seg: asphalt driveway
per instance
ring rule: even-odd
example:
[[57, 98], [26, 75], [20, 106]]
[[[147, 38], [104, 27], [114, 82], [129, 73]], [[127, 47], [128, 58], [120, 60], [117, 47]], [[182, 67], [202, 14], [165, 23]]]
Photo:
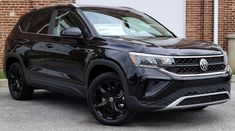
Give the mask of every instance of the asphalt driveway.
[[[11, 98], [8, 92], [8, 88], [0, 88], [0, 131], [69, 131], [89, 131], [93, 130], [108, 131], [127, 131], [131, 130], [138, 131], [146, 131], [153, 130], [162, 131], [160, 130], [185, 131], [207, 130], [214, 131], [231, 131], [235, 130], [235, 91], [232, 91], [232, 99], [227, 103], [210, 107], [200, 112], [179, 111], [177, 112], [161, 112], [142, 114], [138, 114], [132, 122], [126, 125], [119, 127], [114, 127], [101, 125], [93, 119], [86, 106], [86, 102], [72, 97], [64, 96], [57, 94], [45, 91], [37, 91], [34, 96], [33, 100], [27, 101], [16, 101]], [[232, 86], [235, 87], [235, 84]]]

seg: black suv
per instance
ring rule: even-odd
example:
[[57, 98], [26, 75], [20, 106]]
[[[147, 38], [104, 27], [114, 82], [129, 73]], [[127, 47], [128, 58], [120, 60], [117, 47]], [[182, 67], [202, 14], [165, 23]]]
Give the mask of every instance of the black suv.
[[67, 5], [60, 5], [33, 10], [20, 18], [20, 19], [9, 35], [6, 41], [4, 69], [9, 82], [9, 89], [13, 98], [17, 100], [25, 100], [31, 98], [35, 89], [45, 89], [75, 96], [79, 96], [86, 99], [90, 110], [94, 117], [101, 123], [111, 125], [119, 125], [130, 119], [137, 112], [147, 112], [177, 109], [197, 110], [201, 110], [207, 106], [227, 102], [230, 98], [230, 88], [231, 70], [227, 62], [227, 55], [219, 46], [202, 41], [194, 41], [178, 38], [170, 31], [161, 24], [146, 14], [130, 8], [124, 7], [113, 8], [111, 7], [77, 6], [73, 4]]

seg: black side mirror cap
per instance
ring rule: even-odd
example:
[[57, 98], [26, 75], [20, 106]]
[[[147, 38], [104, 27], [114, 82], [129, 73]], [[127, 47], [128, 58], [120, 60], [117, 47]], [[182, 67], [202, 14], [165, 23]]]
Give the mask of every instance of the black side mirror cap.
[[63, 30], [60, 34], [62, 37], [77, 38], [81, 38], [82, 36], [82, 31], [77, 27], [70, 27], [72, 28], [67, 28]]

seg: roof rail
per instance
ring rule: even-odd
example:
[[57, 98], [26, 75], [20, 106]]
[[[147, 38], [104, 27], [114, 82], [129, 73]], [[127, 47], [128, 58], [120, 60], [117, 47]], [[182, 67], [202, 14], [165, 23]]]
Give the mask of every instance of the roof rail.
[[[44, 5], [38, 6], [32, 9], [32, 10], [36, 10], [48, 7], [59, 6], [64, 6], [69, 5], [70, 6], [77, 7], [79, 6], [74, 3], [65, 4], [61, 3], [63, 4], [50, 4], [46, 6]], [[0, 0], [0, 1], [1, 1], [2, 0]]]
[[[53, 4], [49, 4], [45, 6], [46, 5], [41, 5], [34, 8], [31, 10], [36, 10], [48, 7], [61, 6], [66, 6], [68, 4], [65, 4], [61, 3], [63, 4], [57, 3], [51, 3]], [[71, 4], [72, 6], [72, 3]], [[70, 5], [70, 4], [69, 3], [69, 5]], [[74, 3], [74, 5], [75, 5], [75, 4]]]
[[70, 3], [67, 5], [70, 5], [74, 7], [78, 7], [78, 5], [74, 3]]
[[119, 8], [131, 9], [132, 10], [136, 10], [136, 9], [129, 7], [122, 6]]

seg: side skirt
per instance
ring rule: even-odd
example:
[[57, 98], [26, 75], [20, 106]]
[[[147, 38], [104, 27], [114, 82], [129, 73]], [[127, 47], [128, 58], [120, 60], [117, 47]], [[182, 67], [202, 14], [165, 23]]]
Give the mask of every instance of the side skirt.
[[32, 78], [30, 81], [30, 85], [39, 89], [44, 89], [56, 92], [65, 94], [78, 97], [85, 98], [86, 98], [86, 90], [85, 86], [82, 86], [70, 83], [59, 81], [58, 81], [51, 79], [46, 79]]

